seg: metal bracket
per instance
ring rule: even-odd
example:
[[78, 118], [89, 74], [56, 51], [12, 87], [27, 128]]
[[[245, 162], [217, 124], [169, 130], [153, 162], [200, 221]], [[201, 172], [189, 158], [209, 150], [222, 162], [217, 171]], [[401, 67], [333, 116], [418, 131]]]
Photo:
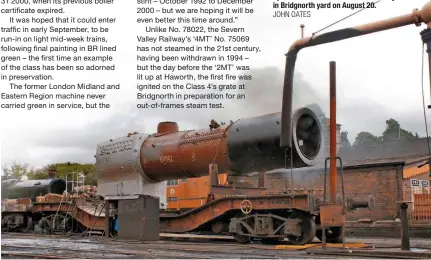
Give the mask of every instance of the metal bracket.
[[[326, 184], [327, 166], [328, 160], [332, 159], [339, 160], [340, 164], [340, 175], [341, 179], [342, 197], [342, 209], [341, 207], [342, 212], [340, 213], [344, 214], [346, 213], [345, 204], [345, 199], [344, 180], [343, 169], [343, 165], [341, 157], [338, 156], [334, 158], [328, 157], [325, 160], [324, 181], [324, 186], [323, 193], [324, 195], [323, 204], [326, 204]], [[325, 227], [323, 227], [322, 230], [322, 248], [326, 250], [326, 242]], [[344, 228], [341, 228], [342, 232], [341, 236], [343, 244], [343, 248], [345, 248], [345, 241]]]

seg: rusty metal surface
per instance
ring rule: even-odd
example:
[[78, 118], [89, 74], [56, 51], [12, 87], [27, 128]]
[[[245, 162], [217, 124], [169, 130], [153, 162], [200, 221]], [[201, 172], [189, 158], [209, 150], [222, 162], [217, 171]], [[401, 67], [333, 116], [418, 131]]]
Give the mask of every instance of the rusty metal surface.
[[[84, 201], [76, 202], [73, 203], [69, 202], [56, 202], [52, 203], [48, 202], [38, 203], [34, 203], [32, 210], [34, 213], [51, 212], [55, 212], [66, 213], [72, 216], [80, 223], [85, 227], [94, 230], [104, 230], [104, 214], [103, 207], [91, 204]], [[74, 206], [74, 203], [79, 204]]]
[[245, 199], [250, 201], [254, 211], [265, 210], [288, 209], [293, 208], [310, 212], [309, 205], [308, 195], [299, 195], [295, 196], [289, 195], [275, 195], [267, 196], [233, 196], [221, 198], [210, 202], [201, 207], [177, 216], [171, 216], [162, 214], [160, 217], [160, 228], [162, 232], [186, 232], [191, 231], [208, 222], [229, 212], [234, 211], [240, 212], [241, 204]]
[[337, 227], [344, 226], [345, 222], [346, 222], [345, 217], [344, 209], [343, 205], [337, 204], [322, 204], [324, 205], [320, 205], [320, 223], [322, 227]]
[[367, 24], [349, 28], [334, 31], [315, 36], [308, 37], [299, 39], [292, 44], [286, 56], [286, 62], [283, 92], [281, 128], [280, 141], [280, 146], [285, 147], [292, 147], [292, 131], [293, 127], [292, 118], [293, 81], [296, 60], [299, 51], [304, 48], [324, 44], [342, 40], [377, 32], [414, 24], [419, 25], [423, 23], [430, 25], [431, 19], [431, 3], [427, 2], [419, 12], [419, 10], [415, 10], [410, 14], [400, 16]]
[[92, 212], [93, 208], [76, 207], [76, 209], [72, 212], [72, 216], [80, 223], [85, 227], [90, 229], [91, 230], [103, 230], [104, 226], [104, 214], [103, 207], [99, 206], [98, 208], [94, 207], [94, 212], [93, 210]]
[[265, 172], [259, 172], [258, 175], [258, 187], [260, 188], [264, 188], [265, 186], [265, 182], [266, 176]]
[[420, 189], [419, 187], [410, 187], [406, 185], [401, 188], [402, 198], [401, 196], [401, 201], [409, 203], [408, 213], [408, 217], [409, 225], [412, 226], [418, 225], [423, 226], [431, 226], [431, 191], [425, 188]]
[[179, 130], [178, 124], [176, 122], [166, 121], [164, 122], [160, 122], [157, 127], [157, 134], [164, 134], [174, 132], [178, 132]]
[[32, 206], [31, 205], [19, 204], [3, 204], [2, 202], [1, 207], [2, 213], [13, 212], [31, 212], [32, 208]]
[[239, 187], [219, 186], [213, 186], [211, 189], [212, 194], [217, 198], [229, 196], [236, 196], [240, 195], [245, 196], [259, 196], [264, 194], [265, 190], [260, 188], [256, 188], [250, 187], [251, 188], [245, 187]]
[[336, 64], [333, 60], [330, 63], [330, 159], [330, 189], [329, 187], [330, 193], [330, 203], [336, 203], [337, 185], [337, 163], [336, 159], [337, 153], [336, 144], [337, 146], [336, 139]]
[[227, 169], [228, 165], [226, 146], [226, 128], [222, 127], [214, 130], [189, 131], [177, 132], [159, 136], [152, 136], [145, 141], [141, 149], [141, 161], [143, 164], [143, 168], [150, 178], [157, 181], [182, 178], [197, 177], [208, 174], [208, 165], [214, 162], [218, 165], [219, 169]]
[[[428, 64], [429, 68], [428, 72], [430, 76], [431, 74], [431, 24], [429, 24], [428, 28], [423, 30], [420, 34], [421, 34], [421, 36], [424, 46], [426, 45], [427, 48], [426, 51], [428, 54]], [[429, 86], [431, 90], [431, 76], [429, 80], [430, 85]], [[424, 61], [423, 61], [422, 62], [423, 67], [425, 63]], [[430, 104], [429, 106], [428, 104], [428, 108], [431, 108]], [[429, 164], [431, 165], [431, 160]], [[424, 94], [423, 91], [422, 93]], [[430, 94], [431, 96], [431, 91]], [[431, 169], [430, 172], [431, 174]]]
[[[253, 210], [276, 210], [281, 209], [286, 210], [292, 208], [307, 211], [315, 211], [314, 199], [310, 199], [310, 192], [299, 189], [296, 191], [292, 190], [287, 194], [281, 194], [265, 195], [264, 189], [252, 189], [242, 188], [234, 189], [221, 186], [214, 187], [216, 192], [219, 192], [214, 201], [212, 201], [199, 208], [194, 209], [181, 215], [169, 216], [162, 213], [160, 218], [162, 230], [170, 232], [185, 232], [193, 230], [203, 224], [207, 223], [217, 217], [229, 212], [234, 211], [240, 212], [241, 206], [241, 202], [245, 199], [249, 200]], [[82, 199], [72, 199], [71, 201], [34, 203], [32, 209], [34, 213], [49, 212], [54, 212], [65, 213], [73, 217], [86, 228], [100, 231], [104, 230], [104, 215], [103, 200], [98, 203], [91, 203]], [[142, 216], [140, 212], [136, 212], [125, 219], [127, 223], [133, 223], [127, 218], [134, 217], [139, 217], [142, 221]], [[152, 209], [152, 214], [156, 214], [159, 218], [159, 209]], [[121, 200], [120, 203], [126, 203], [134, 200]], [[231, 191], [231, 195], [225, 193]]]
[[210, 179], [209, 188], [211, 193], [211, 189], [214, 185], [215, 186], [221, 185], [219, 183], [219, 176], [218, 165], [214, 164], [210, 164], [209, 167], [209, 181]]
[[[429, 73], [430, 89], [430, 97], [431, 95], [431, 42], [429, 42], [427, 43], [428, 47], [428, 61]], [[430, 162], [430, 170], [431, 168], [431, 160]], [[431, 29], [427, 29], [430, 30], [431, 30]]]
[[[98, 171], [99, 185], [98, 194], [102, 196], [128, 194], [144, 194], [147, 183], [176, 179], [198, 177], [207, 175], [209, 165], [216, 164], [220, 172], [235, 172], [239, 174], [277, 169], [285, 166], [284, 150], [278, 147], [279, 134], [280, 112], [251, 118], [242, 119], [228, 125], [218, 125], [211, 128], [159, 134], [148, 135], [135, 134], [102, 143], [97, 146], [96, 164]], [[303, 167], [316, 164], [323, 146], [322, 127], [314, 112], [307, 108], [301, 108], [296, 111], [294, 119], [295, 125], [294, 139], [298, 142], [294, 149], [292, 167]]]

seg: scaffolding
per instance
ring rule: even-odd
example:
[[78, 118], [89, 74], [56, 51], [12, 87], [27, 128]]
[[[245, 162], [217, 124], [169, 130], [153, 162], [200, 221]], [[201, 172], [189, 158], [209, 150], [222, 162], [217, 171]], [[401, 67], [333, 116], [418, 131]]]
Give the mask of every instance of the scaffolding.
[[[81, 188], [83, 192], [84, 191], [85, 185], [85, 175], [82, 173], [84, 172], [70, 172], [65, 175], [66, 184], [66, 188], [65, 192], [68, 193], [74, 192], [74, 191], [76, 187], [79, 192]], [[68, 176], [72, 175], [71, 176], [71, 177]], [[70, 191], [69, 189], [70, 187]]]

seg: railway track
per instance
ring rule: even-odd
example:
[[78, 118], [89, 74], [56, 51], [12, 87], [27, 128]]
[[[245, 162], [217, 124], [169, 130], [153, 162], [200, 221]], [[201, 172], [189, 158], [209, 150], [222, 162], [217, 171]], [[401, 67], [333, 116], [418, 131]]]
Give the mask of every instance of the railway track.
[[70, 257], [64, 257], [56, 255], [37, 254], [31, 253], [20, 253], [14, 252], [2, 251], [1, 255], [3, 259], [7, 259], [10, 257], [14, 259], [21, 258], [30, 259], [34, 258], [39, 259], [70, 259]]
[[[71, 239], [64, 236], [32, 236], [28, 234], [5, 234], [2, 240], [2, 254], [7, 256], [10, 252], [30, 255], [47, 255], [63, 257], [66, 255], [71, 258], [87, 258], [96, 251], [99, 256], [93, 256], [94, 258], [102, 256], [112, 258], [173, 258], [245, 258], [243, 257], [258, 259], [278, 258], [282, 255], [300, 259], [304, 258], [305, 252], [297, 252], [293, 255], [292, 252], [284, 252], [280, 250], [272, 250], [267, 246], [255, 244], [244, 245], [235, 243], [224, 243], [221, 241], [215, 241], [204, 240], [192, 242], [188, 241], [183, 237], [184, 241], [174, 241], [164, 240], [151, 242], [133, 241], [121, 241], [109, 240], [102, 238], [78, 239]], [[68, 244], [73, 244], [74, 248], [68, 248]], [[94, 247], [87, 248], [87, 245], [98, 245]], [[8, 239], [12, 240], [10, 244], [6, 242]], [[62, 250], [62, 254], [54, 253]], [[51, 240], [56, 242], [53, 246]], [[330, 257], [317, 257], [320, 258], [332, 258]], [[21, 245], [16, 244], [17, 240]]]
[[[82, 249], [67, 249], [58, 247], [20, 246], [2, 245], [2, 251], [2, 256], [8, 255], [13, 256], [24, 256], [34, 258], [87, 258], [90, 256], [99, 257], [101, 256], [118, 259], [143, 258], [155, 257], [160, 258], [166, 258], [170, 257], [179, 258], [194, 258], [198, 259], [207, 258], [213, 258], [217, 255], [224, 258], [237, 258], [244, 257], [245, 252], [232, 252], [230, 248], [219, 248], [210, 250], [199, 248], [190, 248], [183, 244], [179, 247], [169, 248], [147, 248], [145, 254], [143, 251], [126, 249], [118, 250], [97, 250], [97, 254], [95, 256], [95, 251]], [[259, 259], [280, 258], [276, 253], [266, 253], [261, 250], [263, 249], [257, 250], [248, 250], [247, 258]], [[62, 254], [42, 253], [43, 250], [52, 251], [62, 251]], [[304, 257], [297, 256], [297, 258], [302, 258]]]
[[400, 254], [388, 253], [381, 250], [354, 250], [350, 253], [338, 252], [333, 250], [316, 252], [310, 255], [305, 249], [296, 251], [275, 249], [275, 246], [265, 245], [256, 243], [240, 244], [221, 239], [211, 240], [212, 236], [187, 235], [181, 235], [174, 241], [164, 239], [157, 241], [124, 241], [99, 237], [87, 237], [56, 235], [47, 235], [12, 233], [3, 233], [2, 238], [2, 257], [21, 258], [42, 258], [46, 259], [59, 258], [108, 258], [112, 259], [151, 258], [242, 258], [266, 259], [271, 258], [293, 258], [302, 259], [310, 257], [315, 258], [339, 259], [352, 258], [374, 258], [407, 259], [423, 259], [431, 256], [420, 254]]

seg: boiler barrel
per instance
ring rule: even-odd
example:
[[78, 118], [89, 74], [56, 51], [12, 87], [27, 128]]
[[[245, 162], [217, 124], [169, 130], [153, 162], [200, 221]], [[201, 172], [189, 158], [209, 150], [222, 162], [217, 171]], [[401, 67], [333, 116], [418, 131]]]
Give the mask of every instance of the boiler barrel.
[[[160, 181], [174, 179], [197, 177], [208, 175], [210, 163], [216, 163], [220, 172], [232, 171], [241, 174], [259, 171], [267, 171], [285, 167], [286, 161], [284, 148], [279, 148], [281, 113], [275, 113], [251, 118], [241, 119], [230, 125], [211, 130], [210, 129], [186, 131], [181, 132], [175, 131], [168, 133], [156, 134], [149, 137], [144, 141], [140, 151], [140, 161], [144, 174], [153, 181]], [[292, 155], [294, 168], [310, 166], [316, 163], [323, 144], [322, 128], [315, 114], [309, 108], [301, 108], [294, 113], [293, 121], [294, 127], [293, 139], [295, 143]], [[290, 156], [290, 150], [287, 155], [287, 166], [291, 167]]]
[[13, 185], [9, 187], [4, 190], [2, 188], [2, 198], [12, 199], [25, 198], [29, 198], [33, 201], [36, 201], [36, 196], [43, 196], [49, 193], [59, 194], [63, 194], [66, 189], [66, 184], [65, 180], [61, 179], [46, 179], [42, 180], [32, 180], [16, 181]]

